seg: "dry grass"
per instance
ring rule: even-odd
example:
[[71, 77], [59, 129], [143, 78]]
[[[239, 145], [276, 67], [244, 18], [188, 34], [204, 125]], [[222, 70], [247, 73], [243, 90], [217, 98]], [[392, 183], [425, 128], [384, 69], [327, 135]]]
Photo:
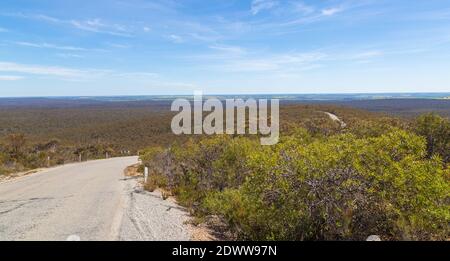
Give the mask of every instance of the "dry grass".
[[38, 169], [30, 170], [26, 171], [13, 173], [5, 174], [0, 175], [0, 183], [3, 182], [17, 178], [33, 174], [37, 173], [45, 169], [46, 168], [40, 168]]
[[142, 175], [139, 171], [139, 164], [135, 164], [135, 165], [128, 166], [124, 171], [124, 175], [128, 177], [136, 177]]

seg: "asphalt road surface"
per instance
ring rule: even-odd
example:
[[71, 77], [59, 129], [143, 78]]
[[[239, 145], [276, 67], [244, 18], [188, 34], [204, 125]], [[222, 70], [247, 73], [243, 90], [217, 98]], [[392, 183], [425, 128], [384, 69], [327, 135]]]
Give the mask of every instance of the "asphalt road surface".
[[189, 234], [183, 223], [186, 219], [185, 212], [173, 203], [165, 201], [154, 195], [147, 195], [142, 191], [136, 194], [134, 185], [137, 181], [124, 178], [123, 172], [124, 168], [137, 162], [137, 157], [123, 157], [72, 164], [57, 167], [12, 180], [0, 183], [0, 240], [55, 240], [59, 241], [68, 240], [78, 241], [103, 240], [189, 240]]

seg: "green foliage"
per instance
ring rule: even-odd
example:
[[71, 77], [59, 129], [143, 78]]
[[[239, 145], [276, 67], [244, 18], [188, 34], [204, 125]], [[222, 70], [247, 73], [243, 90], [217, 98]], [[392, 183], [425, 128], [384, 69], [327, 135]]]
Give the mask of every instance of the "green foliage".
[[164, 154], [166, 158], [170, 158], [168, 182], [181, 202], [194, 209], [198, 215], [216, 214], [222, 216], [241, 239], [266, 240], [361, 240], [372, 234], [378, 234], [387, 239], [397, 240], [406, 239], [446, 239], [450, 218], [448, 202], [450, 189], [448, 181], [449, 170], [443, 170], [443, 165], [439, 158], [426, 159], [426, 142], [420, 136], [394, 128], [385, 134], [364, 138], [351, 134], [341, 134], [312, 138], [308, 133], [300, 128], [292, 132], [292, 136], [284, 137], [278, 145], [267, 147], [259, 145], [258, 140], [249, 138], [220, 136], [189, 143], [182, 147], [174, 146]]
[[139, 152], [139, 156], [142, 162], [142, 166], [149, 168], [149, 176], [148, 180], [146, 184], [144, 184], [144, 188], [148, 191], [152, 192], [156, 189], [162, 187], [166, 187], [168, 184], [167, 177], [163, 175], [162, 170], [162, 165], [160, 161], [163, 160], [165, 150], [161, 147], [152, 147], [146, 149]]
[[447, 119], [435, 114], [426, 114], [417, 118], [414, 125], [414, 129], [416, 133], [425, 137], [427, 142], [427, 149], [428, 157], [432, 157], [434, 155], [439, 155], [446, 163], [450, 163], [450, 121]]
[[44, 167], [48, 167], [78, 160], [80, 154], [82, 160], [104, 158], [107, 156], [113, 156], [116, 154], [112, 147], [103, 143], [90, 144], [85, 146], [74, 147], [70, 146], [61, 146], [61, 141], [58, 139], [49, 139], [47, 142], [31, 143], [24, 134], [18, 133], [14, 133], [5, 137], [0, 144], [0, 173], [5, 174]]

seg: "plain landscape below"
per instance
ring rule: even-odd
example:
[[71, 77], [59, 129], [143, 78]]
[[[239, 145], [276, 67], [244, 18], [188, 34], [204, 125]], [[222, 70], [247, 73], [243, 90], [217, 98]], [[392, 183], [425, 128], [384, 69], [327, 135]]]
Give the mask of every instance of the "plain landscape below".
[[[176, 98], [193, 98], [189, 96], [120, 96], [116, 97], [47, 97], [25, 98], [0, 98], [0, 151], [15, 150], [13, 154], [21, 154], [24, 149], [27, 155], [35, 155], [26, 159], [28, 166], [24, 166], [16, 161], [11, 161], [4, 155], [0, 157], [3, 167], [3, 172], [22, 171], [29, 169], [68, 162], [112, 156], [127, 156], [149, 146], [167, 146], [174, 142], [184, 142], [190, 137], [171, 134], [170, 121], [175, 113], [170, 111], [171, 102]], [[337, 126], [320, 111], [335, 114], [351, 127], [358, 121], [373, 119], [402, 119], [405, 123], [421, 114], [432, 112], [445, 117], [450, 117], [450, 93], [417, 93], [413, 94], [323, 94], [287, 95], [239, 95], [205, 96], [223, 99], [232, 98], [281, 99], [281, 116], [282, 133], [290, 130], [292, 125], [305, 127], [312, 131], [330, 132]]]

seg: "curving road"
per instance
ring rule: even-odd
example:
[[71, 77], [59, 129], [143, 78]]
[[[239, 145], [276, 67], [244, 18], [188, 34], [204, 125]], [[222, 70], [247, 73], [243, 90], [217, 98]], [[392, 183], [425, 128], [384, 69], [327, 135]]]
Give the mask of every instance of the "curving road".
[[186, 212], [175, 203], [168, 200], [164, 201], [158, 194], [144, 192], [138, 188], [136, 180], [124, 178], [123, 171], [127, 166], [137, 163], [138, 157], [124, 157], [93, 161], [67, 165], [45, 170], [35, 174], [0, 183], [0, 240], [49, 240], [53, 241], [72, 240], [76, 241], [105, 240], [190, 240], [190, 234], [184, 222], [189, 218]]

